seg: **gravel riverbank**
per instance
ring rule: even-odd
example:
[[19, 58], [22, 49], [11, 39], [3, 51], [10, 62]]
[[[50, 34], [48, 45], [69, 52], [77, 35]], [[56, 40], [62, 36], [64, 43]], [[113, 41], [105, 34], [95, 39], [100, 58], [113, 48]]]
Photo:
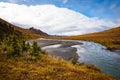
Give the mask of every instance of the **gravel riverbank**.
[[40, 39], [38, 40], [37, 41], [38, 45], [41, 46], [42, 49], [46, 50], [51, 53], [54, 57], [58, 57], [62, 58], [66, 60], [71, 60], [74, 55], [76, 55], [77, 49], [73, 47], [70, 46], [77, 45], [82, 45], [82, 43], [71, 41], [57, 40], [50, 40], [44, 39]]

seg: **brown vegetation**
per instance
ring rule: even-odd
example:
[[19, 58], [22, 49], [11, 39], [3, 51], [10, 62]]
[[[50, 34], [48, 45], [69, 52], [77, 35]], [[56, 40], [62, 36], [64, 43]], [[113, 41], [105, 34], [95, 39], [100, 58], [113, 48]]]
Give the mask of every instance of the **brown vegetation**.
[[23, 35], [25, 39], [31, 39], [44, 38], [48, 36], [48, 35], [41, 34], [37, 34], [37, 33], [29, 29], [25, 29], [18, 27], [15, 26], [14, 29], [21, 32]]
[[101, 32], [89, 34], [82, 35], [76, 36], [63, 37], [63, 39], [67, 39], [78, 40], [82, 40], [93, 41], [98, 43], [102, 43], [101, 44], [106, 46], [109, 50], [113, 50], [120, 49], [120, 27], [116, 28], [114, 28], [110, 30], [108, 30]]
[[42, 60], [36, 61], [30, 59], [25, 57], [20, 57], [8, 58], [4, 55], [0, 54], [0, 75], [1, 73], [0, 78], [2, 80], [9, 80], [7, 79], [12, 80], [57, 80], [55, 79], [60, 80], [117, 80], [107, 75], [103, 74], [96, 70], [83, 65], [77, 66], [79, 65], [74, 65], [70, 63], [63, 60], [58, 59], [54, 59], [47, 56], [48, 55], [43, 55], [42, 58]]

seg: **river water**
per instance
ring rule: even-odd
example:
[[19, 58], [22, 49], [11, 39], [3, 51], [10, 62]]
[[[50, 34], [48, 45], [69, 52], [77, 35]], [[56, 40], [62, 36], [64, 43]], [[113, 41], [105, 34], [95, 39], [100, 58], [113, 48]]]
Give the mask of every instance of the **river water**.
[[[83, 41], [69, 40], [73, 42], [73, 43], [76, 42], [83, 43], [82, 45], [80, 44], [70, 45], [70, 47], [73, 47], [77, 49], [77, 50], [76, 54], [77, 53], [79, 57], [78, 61], [81, 62], [83, 62], [87, 64], [92, 64], [100, 68], [102, 72], [107, 73], [105, 74], [109, 74], [120, 79], [120, 54], [118, 54], [114, 52], [112, 52], [108, 50], [105, 49], [107, 48], [97, 43], [85, 41]], [[55, 44], [45, 46], [45, 47], [42, 48], [49, 51], [51, 51], [56, 52], [57, 49], [57, 52], [61, 51], [63, 50], [64, 49], [68, 49], [68, 50], [72, 48], [62, 48], [62, 49], [62, 50], [61, 49], [60, 47], [62, 44], [55, 43]], [[56, 40], [52, 42], [56, 42], [55, 41], [57, 42], [58, 41]], [[67, 40], [62, 40], [62, 42], [63, 42]], [[47, 42], [49, 41], [44, 41]]]
[[112, 52], [108, 50], [107, 51], [105, 47], [97, 43], [92, 42], [80, 41], [78, 41], [83, 43], [83, 45], [76, 45], [71, 47], [76, 47], [77, 49], [77, 53], [79, 56], [79, 61], [82, 62], [89, 63], [93, 64], [101, 69], [102, 72], [109, 74], [115, 77], [120, 78], [120, 54], [114, 53], [116, 52]]

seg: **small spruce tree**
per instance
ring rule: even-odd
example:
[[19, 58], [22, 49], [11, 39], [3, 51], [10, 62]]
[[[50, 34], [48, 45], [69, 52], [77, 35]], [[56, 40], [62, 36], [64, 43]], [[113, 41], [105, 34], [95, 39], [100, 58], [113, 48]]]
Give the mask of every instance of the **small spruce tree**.
[[36, 44], [38, 43], [34, 41], [32, 45], [32, 51], [30, 55], [36, 59], [37, 60], [41, 58], [40, 49], [40, 47]]
[[78, 62], [78, 60], [77, 55], [74, 55], [71, 61], [73, 65], [74, 64], [77, 64]]
[[10, 35], [6, 41], [6, 45], [8, 45], [8, 56], [19, 56], [20, 55], [22, 51], [22, 47], [21, 40], [15, 35]]

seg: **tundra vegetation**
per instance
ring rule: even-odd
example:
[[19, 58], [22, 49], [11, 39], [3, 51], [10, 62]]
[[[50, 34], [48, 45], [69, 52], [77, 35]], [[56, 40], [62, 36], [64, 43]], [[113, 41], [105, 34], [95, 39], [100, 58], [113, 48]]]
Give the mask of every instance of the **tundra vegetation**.
[[99, 43], [107, 47], [107, 49], [112, 50], [120, 50], [120, 27], [116, 27], [118, 28], [115, 28], [101, 32], [94, 33], [82, 35], [74, 36], [62, 37], [62, 39], [67, 39], [72, 40], [70, 39], [75, 40], [80, 40], [91, 41]]
[[93, 66], [87, 66], [83, 64], [79, 65], [78, 64], [76, 57], [73, 58], [72, 62], [69, 62], [62, 59], [52, 58], [54, 57], [48, 56], [48, 55], [44, 50], [43, 52], [39, 46], [38, 46], [36, 42], [34, 42], [31, 44], [27, 43], [24, 35], [19, 31], [15, 30], [13, 26], [10, 24], [4, 21], [0, 20], [0, 80], [57, 80], [55, 79], [60, 80], [116, 80], [116, 79], [108, 75], [102, 73], [97, 69]]

